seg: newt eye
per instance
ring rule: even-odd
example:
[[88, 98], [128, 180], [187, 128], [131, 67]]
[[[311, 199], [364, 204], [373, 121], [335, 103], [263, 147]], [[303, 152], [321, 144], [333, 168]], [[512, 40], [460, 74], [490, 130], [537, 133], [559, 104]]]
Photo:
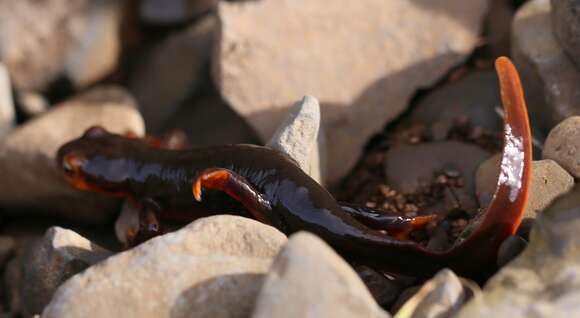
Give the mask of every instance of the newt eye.
[[76, 155], [70, 154], [63, 156], [62, 167], [65, 173], [69, 176], [74, 176], [77, 172], [79, 169], [79, 163], [80, 163], [79, 159]]
[[70, 162], [65, 158], [62, 165], [64, 172], [68, 175], [73, 175], [74, 173], [74, 169]]

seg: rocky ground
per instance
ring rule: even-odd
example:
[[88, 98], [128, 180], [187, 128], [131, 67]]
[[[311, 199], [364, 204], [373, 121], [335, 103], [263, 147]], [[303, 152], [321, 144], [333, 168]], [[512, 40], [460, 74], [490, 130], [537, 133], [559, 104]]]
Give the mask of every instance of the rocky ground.
[[[27, 0], [0, 1], [0, 269], [0, 315], [8, 317], [412, 317], [555, 317], [580, 313], [580, 233], [580, 143], [580, 2], [573, 0], [536, 0], [346, 1], [332, 7], [327, 0], [126, 0]], [[329, 189], [340, 200], [407, 216], [435, 214], [452, 216], [413, 233], [410, 238], [432, 250], [446, 250], [466, 232], [490, 202], [496, 189], [501, 156], [503, 123], [497, 77], [491, 66], [499, 55], [511, 56], [522, 78], [534, 136], [534, 155], [528, 204], [518, 233], [504, 241], [497, 256], [499, 271], [486, 282], [477, 283], [446, 268], [428, 280], [384, 272], [342, 257], [313, 233], [300, 232], [288, 237], [273, 227], [243, 217], [224, 214], [200, 219], [128, 250], [128, 234], [138, 225], [132, 204], [104, 194], [76, 191], [55, 167], [56, 150], [91, 126], [100, 125], [112, 132], [159, 135], [175, 129], [183, 130], [192, 146], [238, 143], [264, 144], [290, 155], [306, 173]]]

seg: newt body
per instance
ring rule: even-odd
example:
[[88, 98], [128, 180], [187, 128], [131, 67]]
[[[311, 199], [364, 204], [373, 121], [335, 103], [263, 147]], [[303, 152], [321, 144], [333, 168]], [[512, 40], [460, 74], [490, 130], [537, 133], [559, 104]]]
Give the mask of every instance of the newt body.
[[[265, 147], [248, 145], [234, 145], [185, 150], [157, 149], [137, 140], [107, 133], [102, 129], [91, 129], [82, 137], [66, 144], [58, 151], [57, 160], [71, 184], [80, 189], [105, 192], [134, 199], [141, 203], [145, 225], [140, 230], [154, 234], [158, 231], [157, 219], [195, 218], [216, 213], [233, 212], [245, 215], [249, 214], [260, 221], [274, 226], [287, 234], [304, 230], [317, 234], [346, 257], [379, 269], [426, 277], [445, 267], [449, 267], [462, 275], [478, 279], [485, 277], [495, 270], [495, 257], [499, 246], [506, 237], [514, 233], [521, 219], [527, 198], [531, 160], [531, 140], [526, 111], [520, 84], [515, 69], [507, 59], [499, 59], [496, 65], [499, 74], [506, 118], [505, 142], [501, 173], [497, 191], [479, 228], [469, 237], [446, 252], [432, 252], [413, 241], [396, 238], [399, 225], [405, 230], [428, 222], [432, 218], [411, 220], [386, 215], [386, 221], [372, 211], [341, 204], [325, 189], [301, 170], [288, 156]], [[386, 225], [387, 233], [377, 230], [376, 223]]]

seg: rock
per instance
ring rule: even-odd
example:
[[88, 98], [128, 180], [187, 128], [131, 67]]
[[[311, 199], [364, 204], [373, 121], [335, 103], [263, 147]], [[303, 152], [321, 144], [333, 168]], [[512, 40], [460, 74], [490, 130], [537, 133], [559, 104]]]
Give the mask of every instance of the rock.
[[109, 220], [118, 207], [118, 201], [106, 195], [77, 191], [68, 184], [56, 168], [54, 156], [58, 148], [67, 141], [78, 137], [90, 126], [101, 125], [113, 132], [122, 133], [130, 130], [139, 135], [144, 135], [144, 124], [136, 109], [133, 99], [122, 89], [113, 87], [97, 87], [77, 97], [56, 106], [42, 116], [30, 121], [16, 129], [0, 143], [0, 173], [3, 177], [0, 183], [0, 203], [4, 208], [2, 214], [15, 213], [19, 215], [32, 212], [50, 213], [51, 215], [89, 223], [101, 223]]
[[267, 146], [285, 153], [297, 161], [301, 168], [314, 179], [320, 183], [324, 181], [323, 174], [325, 162], [320, 160], [325, 156], [324, 134], [320, 129], [320, 106], [317, 99], [311, 96], [305, 96], [303, 100], [290, 109], [288, 114], [270, 140]]
[[580, 178], [580, 116], [573, 116], [563, 121], [551, 130], [544, 145], [542, 157], [545, 159], [551, 159], [555, 161], [576, 178]]
[[552, 24], [554, 32], [560, 44], [569, 56], [576, 64], [579, 69], [580, 67], [580, 3], [576, 0], [551, 0], [552, 12]]
[[393, 279], [365, 265], [354, 266], [354, 269], [369, 290], [376, 302], [382, 307], [389, 307], [394, 303], [401, 292], [402, 286]]
[[256, 318], [267, 317], [304, 317], [308, 316], [327, 317], [390, 317], [375, 302], [371, 295], [353, 269], [325, 243], [314, 235], [305, 232], [301, 232], [291, 236], [287, 244], [276, 258], [270, 270], [260, 291], [252, 317]]
[[200, 219], [178, 231], [154, 238], [130, 250], [117, 254], [71, 278], [58, 289], [50, 303], [43, 312], [42, 317], [205, 317], [247, 317], [251, 312], [255, 298], [273, 258], [286, 241], [286, 237], [276, 229], [253, 220], [229, 215], [222, 215]]
[[532, 124], [546, 132], [565, 118], [575, 114], [580, 114], [580, 71], [566, 55], [555, 38], [551, 29], [550, 6], [549, 0], [533, 0], [528, 2], [519, 9], [514, 19], [512, 27], [512, 56], [519, 72], [524, 88], [529, 111]]
[[78, 41], [73, 49], [67, 54], [64, 66], [64, 71], [69, 79], [78, 87], [85, 87], [94, 83], [109, 74], [116, 68], [121, 49], [120, 40], [120, 30], [122, 3], [116, 0], [99, 0], [95, 1], [89, 1], [85, 10], [83, 24], [79, 26], [79, 30], [74, 30], [79, 34]]
[[82, 16], [89, 0], [46, 0], [42, 1], [30, 0], [22, 1], [0, 1], [0, 60], [8, 67], [16, 88], [39, 91], [61, 74], [69, 50], [79, 41], [83, 33], [78, 30], [83, 24]]
[[520, 254], [527, 246], [527, 241], [521, 237], [517, 235], [511, 235], [503, 241], [499, 248], [497, 255], [497, 266], [500, 268], [506, 265]]
[[215, 14], [210, 14], [186, 29], [170, 36], [151, 52], [142, 65], [138, 66], [129, 84], [131, 92], [135, 95], [149, 131], [155, 133], [159, 133], [161, 129], [182, 104], [202, 82], [206, 73], [212, 46], [217, 32], [218, 22]]
[[0, 272], [2, 272], [5, 263], [8, 258], [13, 254], [15, 247], [15, 241], [12, 237], [8, 236], [0, 236]]
[[43, 113], [47, 111], [49, 107], [49, 103], [45, 97], [40, 94], [34, 92], [28, 91], [22, 91], [18, 93], [17, 98], [17, 106], [24, 115], [28, 117], [34, 117]]
[[22, 302], [20, 295], [19, 287], [22, 285], [22, 275], [21, 268], [17, 259], [14, 258], [8, 262], [5, 268], [3, 276], [3, 284], [5, 287], [5, 294], [6, 303], [11, 312], [16, 312], [20, 310]]
[[422, 317], [452, 317], [455, 313], [465, 301], [465, 295], [463, 285], [459, 278], [449, 269], [443, 269], [433, 278], [425, 283], [398, 311], [396, 316], [417, 318]]
[[307, 92], [322, 101], [322, 119], [328, 139], [328, 158], [341, 158], [329, 161], [328, 180], [332, 184], [351, 169], [368, 139], [402, 111], [417, 88], [432, 85], [453, 66], [462, 61], [476, 45], [482, 19], [486, 11], [488, 1], [480, 0], [466, 2], [458, 0], [431, 1], [393, 1], [371, 0], [346, 2], [331, 7], [325, 0], [305, 0], [291, 1], [266, 0], [237, 3], [219, 2], [218, 11], [222, 24], [219, 42], [212, 63], [213, 77], [226, 101], [255, 128], [263, 140], [269, 140], [277, 126], [293, 103]]
[[554, 201], [549, 208], [538, 214], [535, 225], [532, 231], [528, 247], [514, 260], [502, 269], [493, 277], [487, 283], [482, 294], [474, 298], [464, 306], [456, 317], [510, 317], [514, 318], [523, 317], [574, 317], [580, 315], [580, 307], [577, 302], [580, 292], [580, 257], [578, 247], [580, 243], [580, 236], [578, 230], [580, 226], [580, 187], [576, 186], [572, 192]]
[[218, 0], [144, 0], [140, 2], [139, 11], [141, 19], [148, 23], [164, 25], [180, 24], [185, 23], [190, 20], [213, 9], [217, 6]]
[[250, 126], [236, 113], [227, 105], [219, 95], [210, 93], [209, 95], [189, 100], [175, 113], [162, 130], [167, 131], [174, 129], [179, 129], [185, 132], [191, 145], [200, 147], [216, 145], [245, 143], [258, 144], [259, 140], [256, 134]]
[[[569, 191], [574, 186], [574, 179], [561, 167], [554, 160], [541, 160], [539, 161], [532, 161], [531, 178], [531, 184], [530, 191], [525, 213], [525, 217], [533, 218], [546, 207], [557, 197]], [[477, 174], [477, 192], [482, 207], [487, 207], [496, 190], [501, 158], [501, 154], [498, 154], [480, 165]]]
[[574, 179], [562, 167], [552, 160], [541, 160], [539, 161], [533, 161], [532, 166], [531, 187], [525, 214], [526, 217], [535, 217], [538, 213], [542, 211], [556, 198], [570, 191], [574, 185]]
[[424, 97], [419, 103], [411, 115], [411, 121], [425, 124], [442, 123], [440, 122], [452, 124], [457, 119], [462, 117], [469, 119], [474, 126], [483, 128], [489, 131], [494, 132], [502, 131], [503, 127], [503, 119], [496, 113], [495, 108], [501, 106], [501, 101], [499, 93], [499, 86], [496, 74], [490, 71], [481, 71], [472, 73], [457, 81], [449, 83], [442, 87], [433, 91]]
[[112, 255], [113, 254], [72, 231], [58, 227], [48, 229], [43, 239], [24, 258], [21, 263], [23, 275], [20, 290], [22, 302], [21, 309], [24, 316], [30, 316], [40, 313], [50, 300], [56, 289], [65, 281], [76, 274]]
[[444, 141], [440, 142], [425, 143], [413, 145], [401, 145], [393, 147], [386, 153], [385, 160], [385, 171], [387, 182], [393, 189], [406, 193], [411, 193], [417, 191], [422, 184], [429, 183], [435, 174], [447, 169], [452, 169], [458, 171], [464, 179], [464, 188], [468, 194], [475, 195], [475, 182], [474, 178], [476, 170], [480, 163], [490, 156], [486, 151], [477, 146], [456, 141]]
[[491, 157], [480, 164], [477, 170], [476, 175], [476, 193], [481, 207], [487, 207], [491, 201], [495, 192], [497, 187], [497, 183], [500, 171], [500, 166], [502, 157], [502, 153], [497, 153]]
[[14, 127], [15, 123], [15, 111], [13, 99], [12, 94], [12, 89], [8, 72], [5, 66], [0, 62], [0, 138], [2, 137]]

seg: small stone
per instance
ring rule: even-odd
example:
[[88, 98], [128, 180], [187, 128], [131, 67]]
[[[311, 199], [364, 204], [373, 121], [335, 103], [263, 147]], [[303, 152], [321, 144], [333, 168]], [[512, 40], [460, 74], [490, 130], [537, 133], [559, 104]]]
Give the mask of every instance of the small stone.
[[319, 159], [324, 158], [324, 134], [320, 129], [320, 106], [317, 99], [311, 96], [305, 96], [303, 100], [290, 109], [286, 118], [280, 125], [267, 145], [272, 148], [278, 150], [287, 154], [296, 161], [301, 168], [314, 179], [320, 183], [324, 180], [323, 173], [325, 164]]
[[256, 318], [277, 317], [305, 317], [310, 315], [321, 317], [390, 317], [387, 313], [381, 310], [363, 283], [353, 269], [326, 244], [319, 238], [310, 233], [300, 232], [291, 236], [287, 244], [278, 255], [271, 268], [260, 291], [252, 317]]
[[4, 65], [0, 62], [0, 138], [5, 136], [15, 125], [15, 109], [12, 94], [12, 89], [9, 75], [8, 71]]
[[353, 267], [378, 304], [383, 307], [389, 307], [396, 301], [398, 296], [401, 292], [402, 287], [396, 281], [377, 271], [367, 266], [361, 265]]
[[576, 64], [576, 65], [580, 70], [580, 2], [576, 0], [551, 0], [552, 12], [552, 24], [554, 32], [560, 44], [569, 56]]
[[302, 0], [288, 1], [265, 0], [237, 2], [221, 1], [217, 7], [221, 25], [219, 39], [212, 60], [212, 76], [221, 94], [234, 110], [248, 121], [264, 141], [269, 140], [290, 107], [305, 93], [315, 96], [321, 101], [324, 130], [327, 134], [328, 156], [328, 183], [334, 184], [353, 167], [370, 136], [380, 131], [384, 125], [402, 112], [417, 89], [432, 85], [453, 66], [461, 62], [477, 44], [481, 23], [487, 8], [487, 1], [482, 0], [405, 1], [368, 0], [343, 2], [339, 5], [328, 6], [328, 0]]
[[42, 116], [23, 125], [14, 130], [0, 142], [0, 174], [2, 178], [0, 185], [0, 204], [4, 207], [3, 212], [19, 215], [29, 214], [33, 212], [46, 214], [89, 223], [98, 224], [108, 221], [117, 210], [119, 201], [106, 195], [75, 190], [64, 178], [61, 172], [57, 170], [54, 160], [57, 149], [66, 142], [80, 136], [90, 126], [101, 125], [110, 131], [117, 133], [124, 133], [129, 130], [139, 135], [145, 134], [143, 121], [136, 108], [133, 98], [120, 88], [112, 87], [96, 87], [79, 96], [54, 107]]
[[113, 254], [72, 231], [58, 227], [49, 228], [44, 237], [21, 261], [23, 274], [20, 288], [22, 301], [21, 310], [24, 316], [30, 316], [40, 313], [50, 300], [56, 289], [65, 281], [76, 274], [112, 255]]
[[406, 193], [412, 193], [419, 190], [421, 184], [430, 183], [435, 174], [442, 171], [447, 168], [452, 168], [460, 172], [465, 179], [465, 191], [471, 195], [475, 195], [475, 173], [477, 168], [480, 163], [489, 157], [489, 153], [477, 146], [455, 141], [444, 141], [442, 142], [425, 143], [414, 145], [401, 145], [390, 148], [385, 157], [385, 171], [388, 184], [394, 189]]
[[34, 117], [39, 115], [47, 111], [49, 107], [49, 103], [46, 98], [40, 94], [30, 91], [20, 91], [17, 96], [17, 105], [19, 109], [25, 116], [30, 117]]
[[424, 317], [428, 318], [445, 317], [452, 317], [465, 301], [465, 296], [463, 284], [457, 276], [449, 269], [442, 269], [435, 277], [428, 281], [399, 309], [398, 313], [406, 313], [405, 317], [411, 317], [415, 318]]
[[488, 281], [481, 295], [474, 298], [464, 306], [456, 316], [461, 318], [494, 317], [575, 317], [580, 315], [580, 306], [577, 301], [580, 296], [580, 235], [580, 186], [576, 186], [571, 192], [555, 200], [550, 206], [537, 216], [528, 245], [521, 254], [503, 268], [493, 277]]
[[140, 2], [139, 11], [141, 19], [149, 23], [163, 25], [172, 25], [185, 23], [190, 20], [213, 9], [217, 6], [218, 0], [144, 0]]
[[552, 159], [565, 169], [576, 178], [580, 178], [580, 116], [573, 116], [563, 121], [551, 130], [544, 145], [542, 157], [545, 159]]
[[[206, 75], [204, 72], [209, 64], [211, 49], [217, 34], [218, 20], [216, 14], [209, 14], [182, 31], [173, 34], [156, 47], [144, 61], [143, 65], [139, 65], [133, 75], [129, 85], [131, 92], [135, 95], [149, 131], [155, 133], [159, 133], [168, 120], [204, 80]], [[224, 126], [213, 124], [224, 130]]]
[[12, 256], [13, 253], [15, 248], [15, 241], [12, 237], [6, 236], [0, 236], [0, 272], [2, 272], [2, 270], [7, 259]]
[[442, 87], [433, 91], [424, 97], [419, 103], [411, 115], [411, 121], [426, 124], [440, 125], [452, 123], [459, 117], [469, 119], [471, 124], [476, 127], [481, 127], [492, 132], [501, 131], [503, 127], [503, 121], [496, 113], [495, 108], [501, 105], [501, 100], [499, 94], [499, 86], [496, 74], [490, 71], [484, 72], [474, 72], [461, 79], [461, 80], [449, 83]]
[[515, 64], [520, 74], [526, 97], [531, 123], [546, 132], [561, 121], [572, 115], [580, 115], [580, 70], [569, 58], [561, 48], [552, 31], [550, 0], [533, 0], [525, 3], [518, 11], [513, 21], [512, 30], [512, 56]]
[[512, 235], [505, 239], [500, 246], [497, 255], [497, 264], [499, 268], [503, 267], [518, 256], [527, 246], [527, 241], [521, 237], [517, 235]]
[[[541, 160], [539, 161], [532, 161], [531, 174], [531, 183], [528, 201], [525, 212], [525, 217], [533, 218], [546, 207], [557, 197], [569, 191], [574, 186], [574, 179], [562, 167], [552, 160]], [[476, 179], [478, 197], [482, 207], [487, 207], [493, 196], [497, 187], [497, 182], [500, 170], [501, 154], [498, 154], [487, 161], [480, 165]]]
[[272, 264], [272, 260], [286, 241], [286, 236], [274, 228], [250, 219], [228, 215], [220, 215], [200, 219], [177, 231], [154, 238], [130, 250], [117, 254], [71, 278], [58, 289], [50, 303], [43, 311], [42, 317], [183, 317], [249, 317], [265, 275]]
[[115, 0], [98, 0], [96, 1], [88, 1], [88, 5], [85, 10], [83, 22], [79, 29], [74, 31], [79, 32], [78, 41], [67, 55], [64, 65], [64, 71], [67, 77], [72, 81], [74, 85], [80, 88], [90, 85], [101, 79], [111, 72], [116, 68], [121, 49], [120, 40], [120, 30], [122, 2]]

